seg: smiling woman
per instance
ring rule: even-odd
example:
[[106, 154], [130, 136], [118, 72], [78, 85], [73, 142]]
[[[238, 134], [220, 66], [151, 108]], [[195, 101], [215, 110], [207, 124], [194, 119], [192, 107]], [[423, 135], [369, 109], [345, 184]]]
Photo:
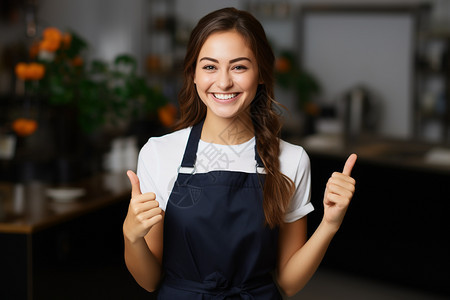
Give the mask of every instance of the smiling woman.
[[125, 243], [125, 260], [129, 270], [139, 284], [150, 292], [158, 288], [158, 299], [227, 299], [232, 298], [267, 299], [282, 299], [274, 278], [283, 292], [291, 296], [302, 288], [316, 270], [331, 240], [341, 223], [353, 194], [355, 182], [350, 173], [356, 160], [355, 154], [349, 158], [342, 173], [334, 173], [327, 186], [324, 199], [325, 212], [323, 221], [310, 241], [306, 242], [306, 215], [313, 210], [310, 200], [310, 176], [309, 159], [302, 147], [290, 144], [279, 138], [281, 124], [274, 98], [274, 56], [261, 25], [251, 14], [232, 8], [226, 8], [211, 13], [201, 19], [191, 34], [184, 63], [184, 83], [179, 98], [181, 118], [176, 132], [150, 139], [140, 152], [137, 175], [129, 170], [128, 174], [132, 187], [132, 195], [129, 208], [123, 227]]

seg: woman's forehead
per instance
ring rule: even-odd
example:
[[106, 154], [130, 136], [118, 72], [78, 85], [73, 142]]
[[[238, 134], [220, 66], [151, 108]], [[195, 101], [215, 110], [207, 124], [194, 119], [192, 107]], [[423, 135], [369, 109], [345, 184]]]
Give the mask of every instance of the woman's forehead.
[[227, 31], [223, 32], [217, 32], [210, 35], [205, 41], [199, 53], [198, 60], [205, 56], [217, 58], [228, 59], [233, 59], [237, 57], [247, 57], [253, 60], [254, 58], [254, 54], [247, 41], [242, 35], [236, 31]]

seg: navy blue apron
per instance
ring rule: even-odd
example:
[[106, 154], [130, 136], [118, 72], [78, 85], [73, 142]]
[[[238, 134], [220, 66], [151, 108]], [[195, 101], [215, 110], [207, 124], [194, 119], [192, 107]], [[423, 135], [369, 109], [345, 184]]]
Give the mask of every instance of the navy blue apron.
[[282, 299], [272, 277], [272, 273], [276, 265], [278, 241], [278, 228], [270, 229], [264, 222], [262, 186], [265, 176], [256, 172], [257, 166], [264, 166], [255, 148], [255, 173], [248, 173], [232, 171], [211, 171], [207, 173], [195, 174], [196, 155], [203, 125], [203, 121], [192, 128], [180, 168], [191, 172], [183, 173], [179, 171], [178, 176], [166, 207], [164, 225], [164, 242], [163, 267], [164, 277], [158, 292], [158, 299], [262, 299]]

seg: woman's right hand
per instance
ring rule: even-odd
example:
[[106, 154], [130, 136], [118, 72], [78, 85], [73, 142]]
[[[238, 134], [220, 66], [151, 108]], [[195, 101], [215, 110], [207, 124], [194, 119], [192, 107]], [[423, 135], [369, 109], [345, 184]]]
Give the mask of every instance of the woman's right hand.
[[125, 237], [133, 243], [139, 239], [144, 237], [154, 225], [162, 221], [163, 217], [162, 215], [163, 211], [160, 207], [155, 194], [151, 192], [142, 194], [140, 188], [140, 184], [139, 179], [135, 173], [131, 171], [127, 172], [132, 188], [131, 197], [128, 212], [123, 225], [123, 230]]

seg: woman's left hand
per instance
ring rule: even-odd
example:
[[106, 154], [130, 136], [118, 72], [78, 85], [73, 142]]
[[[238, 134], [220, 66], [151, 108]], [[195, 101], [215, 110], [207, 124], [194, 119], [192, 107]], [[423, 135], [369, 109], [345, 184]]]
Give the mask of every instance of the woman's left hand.
[[342, 173], [334, 172], [327, 183], [324, 196], [324, 215], [323, 220], [337, 230], [341, 225], [348, 207], [355, 191], [355, 181], [351, 176], [351, 172], [356, 162], [357, 158], [356, 153], [349, 156], [346, 162]]

